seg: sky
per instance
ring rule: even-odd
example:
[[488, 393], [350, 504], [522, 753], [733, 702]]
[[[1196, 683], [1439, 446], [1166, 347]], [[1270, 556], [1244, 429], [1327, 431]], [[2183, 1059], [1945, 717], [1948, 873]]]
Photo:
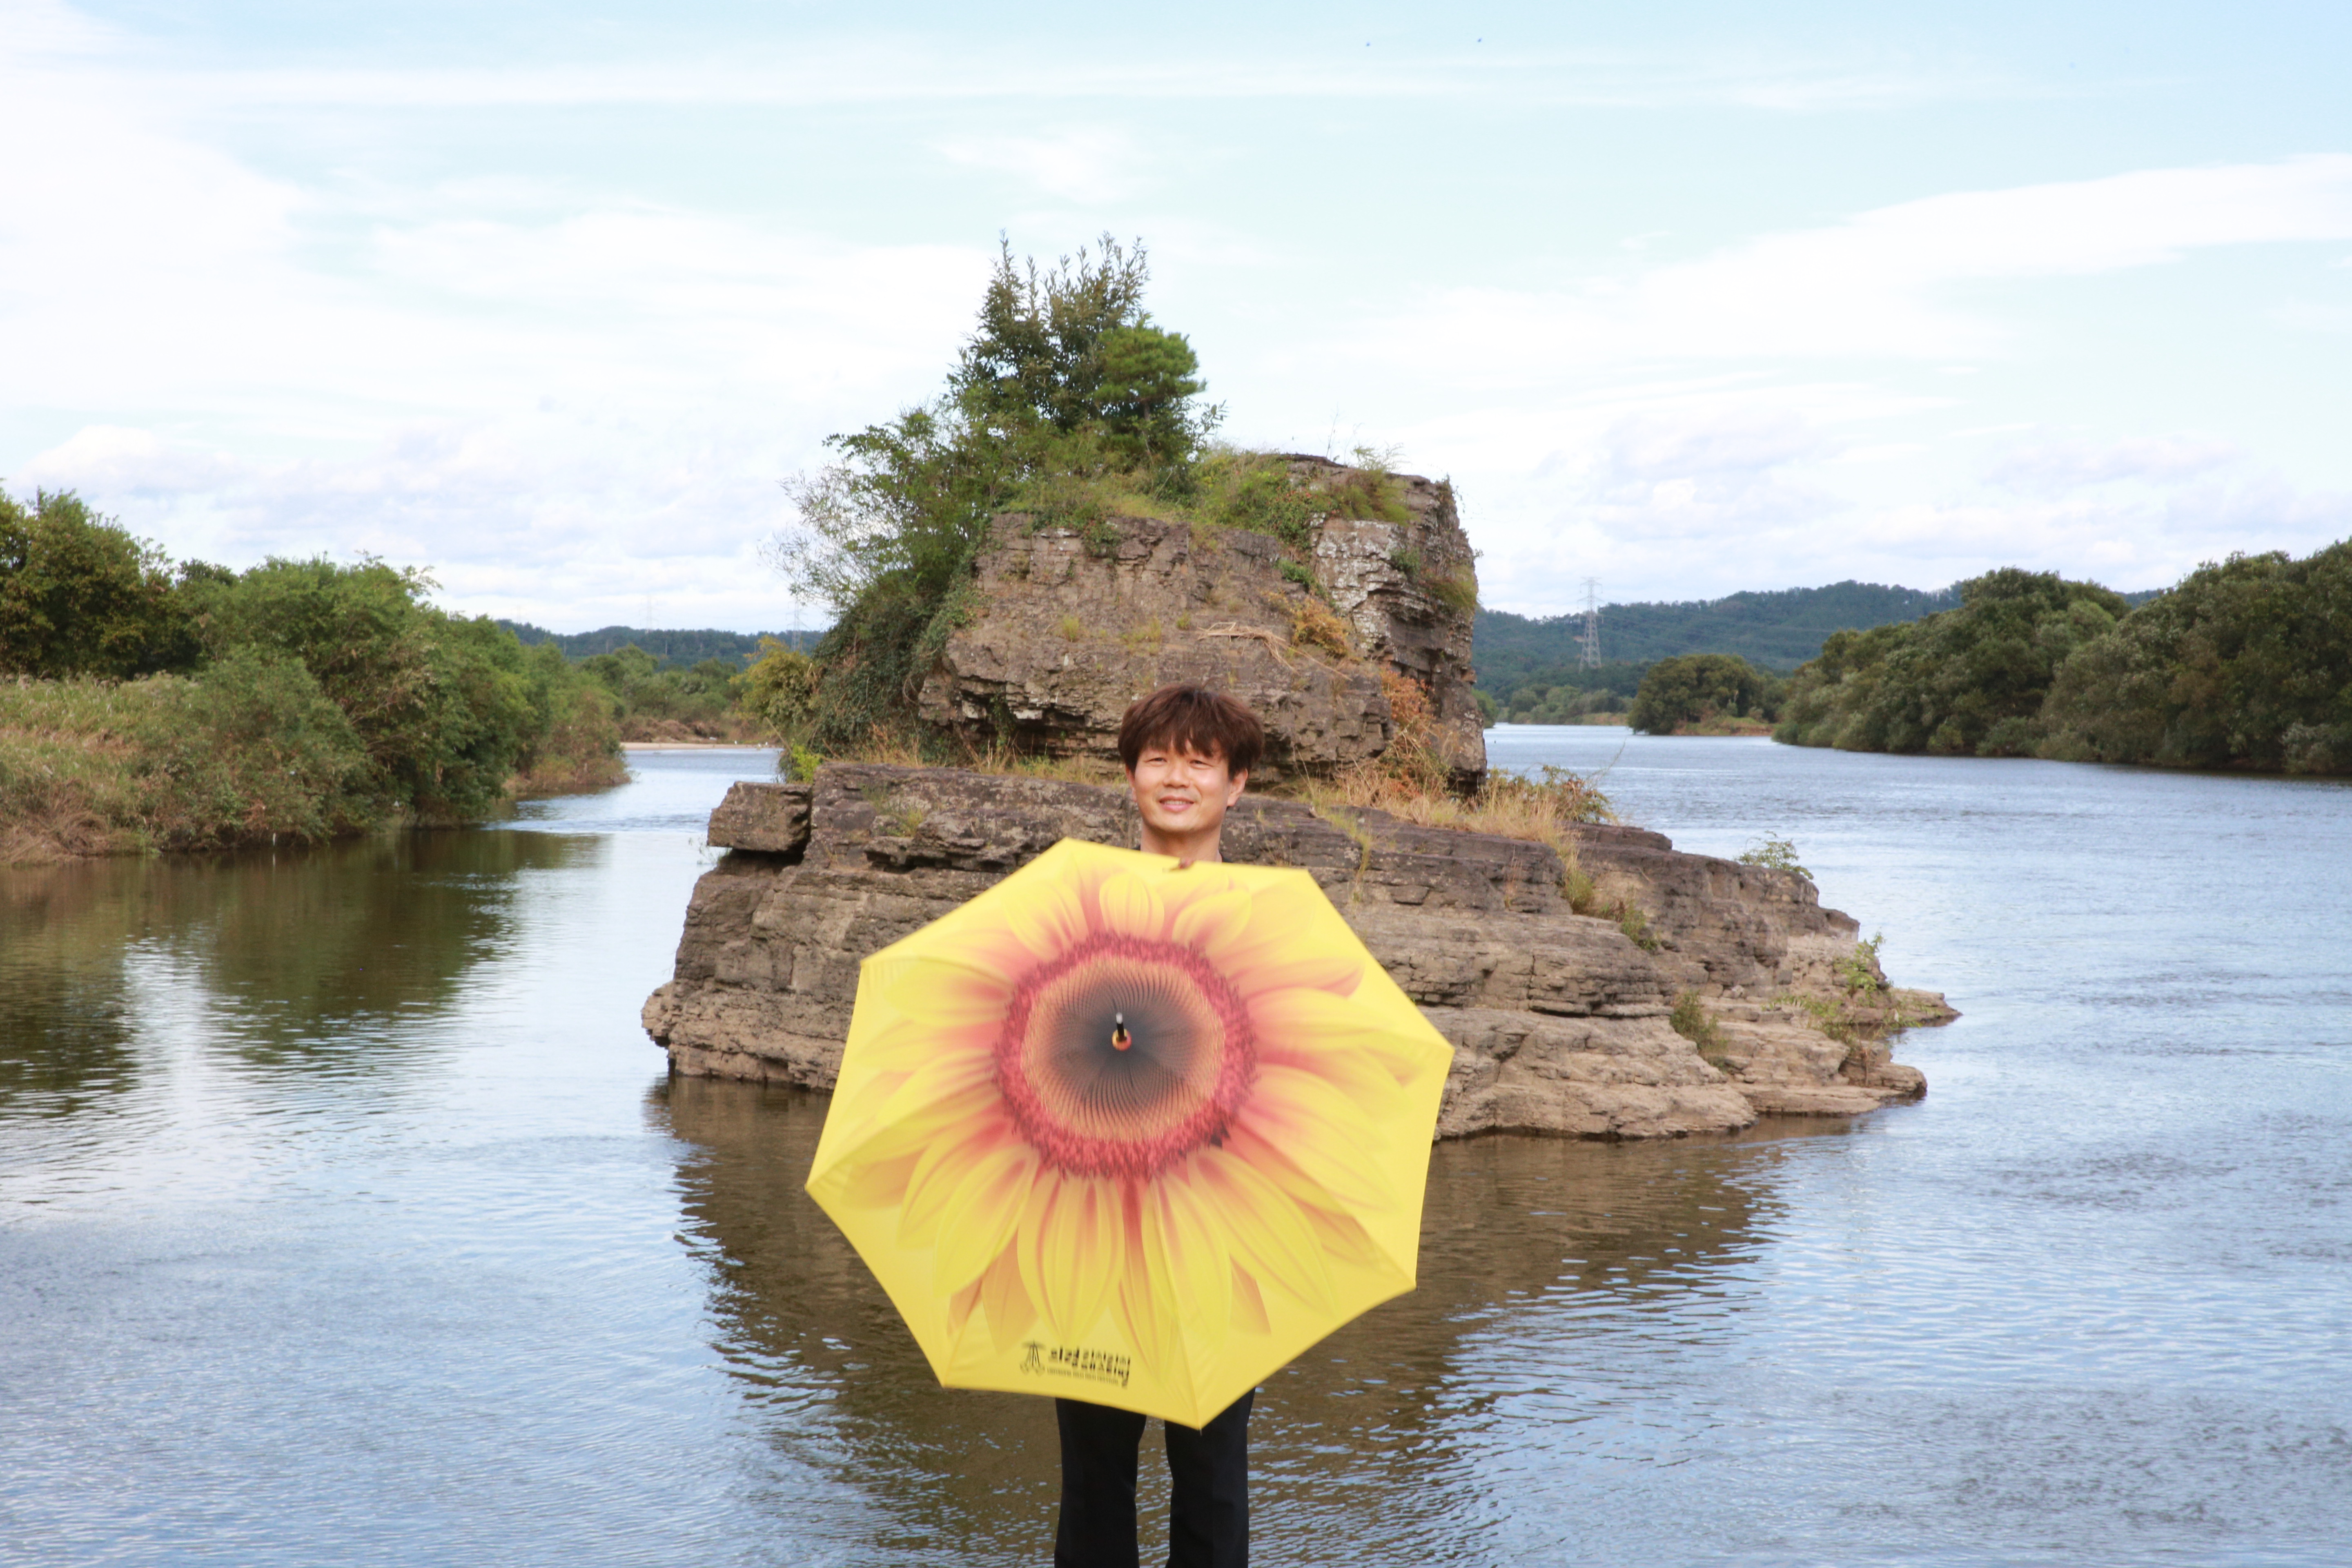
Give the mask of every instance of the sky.
[[0, 487], [74, 490], [179, 559], [371, 555], [432, 570], [446, 606], [576, 631], [613, 623], [761, 630], [824, 623], [761, 553], [795, 519], [784, 481], [825, 461], [824, 440], [934, 396], [970, 325], [997, 244], [1050, 259], [1108, 232], [1149, 247], [1154, 320], [1192, 340], [1231, 441], [1281, 451], [1394, 450], [1398, 468], [1454, 480], [1488, 607], [1547, 616], [1583, 601], [1684, 600], [1856, 579], [1929, 589], [2007, 563], [2147, 589], [2234, 551], [2305, 552], [2352, 534], [2352, 5], [1742, 4], [968, 5], [339, 0], [0, 0]]

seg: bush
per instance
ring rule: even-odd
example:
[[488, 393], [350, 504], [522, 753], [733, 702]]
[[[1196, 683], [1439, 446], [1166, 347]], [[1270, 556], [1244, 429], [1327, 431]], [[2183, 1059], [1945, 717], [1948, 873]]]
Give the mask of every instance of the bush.
[[1633, 729], [1645, 733], [1666, 734], [1717, 718], [1764, 718], [1779, 682], [1734, 654], [1696, 654], [1659, 660], [1645, 673], [1626, 720]]
[[1685, 990], [1677, 996], [1669, 1018], [1669, 1026], [1688, 1040], [1705, 1056], [1720, 1055], [1726, 1044], [1719, 1026], [1696, 992]]
[[1779, 837], [1768, 836], [1754, 842], [1737, 858], [1739, 863], [1768, 869], [1790, 873], [1809, 882], [1813, 881], [1812, 873], [1797, 859], [1797, 850], [1792, 841]]
[[141, 784], [140, 826], [159, 848], [223, 847], [278, 837], [314, 841], [373, 826], [382, 808], [369, 757], [352, 723], [306, 668], [293, 658], [248, 647], [235, 649], [191, 680], [161, 677], [146, 684], [148, 702], [132, 731], [140, 745], [133, 771]]
[[194, 678], [162, 675], [118, 684], [89, 679], [0, 685], [0, 815], [8, 861], [109, 849], [219, 847], [275, 837], [313, 841], [373, 825], [378, 809], [368, 759], [349, 720], [298, 661], [248, 648], [236, 651]]
[[72, 494], [40, 490], [29, 508], [0, 492], [0, 672], [50, 679], [87, 675], [117, 679], [191, 666], [198, 655], [191, 621], [167, 560], [157, 546], [135, 538]]
[[532, 716], [531, 733], [517, 754], [510, 788], [518, 795], [539, 795], [571, 793], [615, 785], [627, 780], [617, 721], [619, 703], [549, 642], [530, 647], [525, 653], [524, 674]]
[[523, 749], [539, 732], [522, 648], [513, 636], [488, 620], [454, 618], [421, 601], [431, 579], [372, 559], [347, 567], [330, 561], [273, 558], [232, 578], [190, 585], [201, 637], [216, 659], [241, 647], [263, 649], [299, 660], [350, 718], [373, 765], [373, 786], [383, 805], [431, 821], [479, 820], [501, 800]]
[[773, 638], [761, 638], [760, 656], [738, 679], [738, 707], [771, 737], [787, 740], [802, 733], [810, 721], [815, 691], [815, 667], [811, 659]]

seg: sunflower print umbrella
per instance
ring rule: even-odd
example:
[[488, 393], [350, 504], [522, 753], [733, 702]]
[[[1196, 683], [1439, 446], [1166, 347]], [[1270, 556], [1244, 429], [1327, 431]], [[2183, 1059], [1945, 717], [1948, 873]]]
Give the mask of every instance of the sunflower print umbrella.
[[1366, 951], [1305, 871], [1175, 860], [1066, 839], [955, 911], [866, 960], [840, 1076], [807, 1187], [871, 1267], [945, 1384], [1069, 1395], [1199, 1426], [1341, 1322], [1413, 1286], [1426, 1162], [1452, 1050]]

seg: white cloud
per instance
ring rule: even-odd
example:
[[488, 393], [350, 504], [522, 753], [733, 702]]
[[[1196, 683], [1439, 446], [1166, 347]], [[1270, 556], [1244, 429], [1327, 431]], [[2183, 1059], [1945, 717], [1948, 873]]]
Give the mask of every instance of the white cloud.
[[1125, 196], [1138, 189], [1139, 155], [1130, 138], [1115, 129], [1080, 128], [1041, 136], [960, 136], [941, 142], [940, 152], [957, 164], [1009, 173], [1053, 195], [1078, 203], [1104, 202]]
[[[1048, 51], [999, 37], [963, 52], [936, 38], [814, 39], [788, 51], [515, 68], [197, 69], [48, 0], [0, 4], [0, 342], [40, 375], [15, 379], [0, 418], [8, 482], [77, 488], [182, 555], [366, 551], [436, 566], [453, 603], [569, 626], [664, 615], [747, 626], [781, 619], [782, 586], [750, 553], [785, 510], [773, 480], [817, 457], [816, 437], [933, 391], [992, 259], [986, 246], [930, 243], [922, 178], [997, 190], [987, 170], [1076, 205], [1151, 199], [1147, 229], [1198, 342], [1223, 337], [1214, 392], [1318, 445], [1331, 402], [1462, 487], [1494, 603], [1538, 610], [1570, 602], [1588, 572], [1633, 596], [1693, 596], [1861, 574], [1926, 586], [2011, 559], [2144, 585], [2213, 552], [2343, 531], [2343, 498], [2261, 466], [2252, 437], [2150, 434], [2089, 406], [2066, 431], [2025, 424], [2001, 375], [1944, 375], [2039, 346], [2011, 283], [2152, 268], [2209, 248], [2352, 238], [2352, 155], [2177, 169], [1930, 196], [1663, 260], [1655, 237], [1604, 268], [1539, 288], [1451, 287], [1467, 277], [1528, 277], [1535, 241], [1487, 254], [1475, 194], [1449, 219], [1462, 261], [1365, 262], [1381, 248], [1292, 190], [1271, 218], [1210, 179], [1266, 152], [1222, 133], [1211, 100], [1361, 100], [1434, 121], [1429, 104], [1744, 105], [1784, 114], [2016, 91], [1992, 77], [1882, 59], [1649, 59], [1631, 55], [1234, 51], [1129, 56], [1100, 41]], [[450, 110], [846, 104], [905, 104], [860, 121], [940, 159], [897, 174], [890, 244], [861, 242], [866, 206], [780, 208], [765, 187], [664, 200], [632, 194], [626, 172], [535, 175], [537, 127], [444, 175], [406, 177], [385, 157], [315, 177], [272, 174], [222, 150], [225, 127], [385, 142]], [[1199, 136], [1152, 139], [1128, 102], [1199, 100]], [[953, 109], [982, 95], [1084, 107], [1039, 121]], [[2340, 331], [2336, 306], [2280, 304], [2282, 324]], [[869, 188], [840, 120], [806, 119]], [[2202, 424], [2195, 414], [2149, 416], [2158, 432]]]
[[1502, 387], [1556, 380], [1561, 370], [1675, 360], [1943, 359], [2003, 353], [2015, 342], [2013, 327], [1954, 302], [1952, 285], [1992, 280], [2083, 275], [2167, 263], [2200, 247], [2352, 238], [2352, 155], [2328, 154], [2266, 163], [2137, 172], [2094, 180], [1941, 195], [1875, 209], [1840, 225], [1763, 237], [1692, 261], [1585, 278], [1549, 290], [1462, 289], [1441, 291], [1421, 308], [1379, 324], [1372, 342], [1450, 363], [1460, 382]]
[[2201, 475], [2245, 458], [2245, 451], [2234, 443], [2195, 434], [2105, 440], [2046, 439], [2021, 443], [1997, 455], [1985, 468], [1986, 479], [1996, 486], [2030, 494], [2058, 494], [2088, 487], [2136, 480], [2166, 484]]

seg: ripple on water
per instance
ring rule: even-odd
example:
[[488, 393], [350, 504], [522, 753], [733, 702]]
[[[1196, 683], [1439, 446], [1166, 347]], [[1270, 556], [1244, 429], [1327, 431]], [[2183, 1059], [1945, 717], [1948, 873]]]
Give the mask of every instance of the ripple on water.
[[[1928, 1100], [1851, 1125], [1780, 1121], [1733, 1140], [1619, 1147], [1496, 1138], [1433, 1151], [1420, 1289], [1336, 1333], [1268, 1382], [1252, 1427], [1263, 1560], [1354, 1565], [1539, 1562], [2323, 1564], [2352, 1536], [2349, 1058], [2352, 939], [2341, 891], [2311, 868], [2352, 862], [2352, 791], [2268, 781], [1805, 752], [1758, 744], [1496, 731], [1499, 761], [1603, 763], [1619, 801], [1692, 849], [1732, 854], [1767, 830], [1793, 837], [1830, 901], [1883, 930], [1896, 978], [1950, 987], [1964, 1022], [1904, 1043], [1932, 1080]], [[800, 1191], [825, 1102], [755, 1085], [665, 1080], [635, 1011], [667, 971], [709, 807], [733, 778], [768, 774], [772, 754], [635, 754], [635, 783], [611, 795], [535, 804], [501, 829], [376, 841], [316, 853], [0, 873], [0, 1306], [17, 1331], [0, 1340], [0, 1521], [26, 1562], [1038, 1563], [1049, 1554], [1055, 1479], [1050, 1410], [1041, 1401], [940, 1391], [872, 1281]]]

